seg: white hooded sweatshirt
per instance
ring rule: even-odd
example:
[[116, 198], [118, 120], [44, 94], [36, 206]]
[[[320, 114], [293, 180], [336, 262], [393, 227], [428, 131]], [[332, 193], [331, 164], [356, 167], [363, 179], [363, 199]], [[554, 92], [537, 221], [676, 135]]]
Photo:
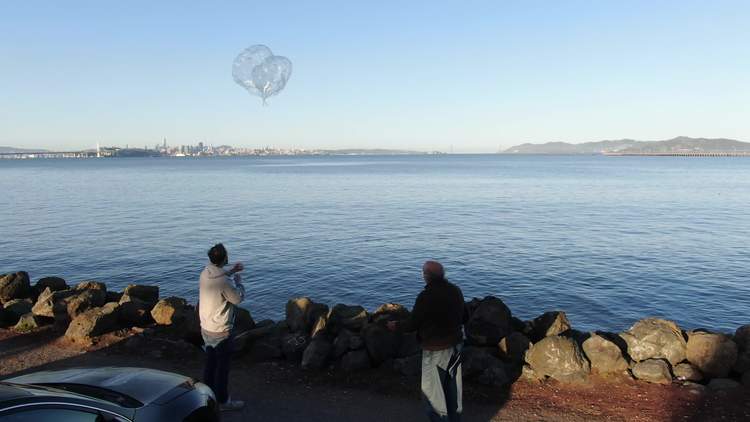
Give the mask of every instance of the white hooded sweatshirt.
[[235, 312], [234, 307], [244, 299], [245, 291], [243, 284], [237, 285], [230, 279], [222, 268], [209, 263], [202, 272], [200, 276], [199, 299], [199, 315], [202, 330], [211, 333], [229, 333], [233, 327]]

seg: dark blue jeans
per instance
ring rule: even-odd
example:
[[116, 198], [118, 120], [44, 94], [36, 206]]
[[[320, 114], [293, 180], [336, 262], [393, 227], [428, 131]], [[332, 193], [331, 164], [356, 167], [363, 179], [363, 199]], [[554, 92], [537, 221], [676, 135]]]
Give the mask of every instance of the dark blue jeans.
[[213, 391], [219, 403], [226, 403], [229, 397], [228, 390], [228, 379], [232, 349], [232, 336], [220, 342], [214, 347], [210, 346], [206, 346], [206, 359], [203, 378], [205, 384], [209, 386]]

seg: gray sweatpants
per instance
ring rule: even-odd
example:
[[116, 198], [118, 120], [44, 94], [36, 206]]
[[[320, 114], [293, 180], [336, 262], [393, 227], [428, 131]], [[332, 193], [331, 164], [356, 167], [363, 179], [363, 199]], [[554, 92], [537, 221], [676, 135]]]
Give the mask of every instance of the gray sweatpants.
[[426, 404], [429, 417], [431, 421], [446, 421], [455, 422], [460, 421], [462, 410], [462, 377], [461, 366], [462, 356], [461, 351], [463, 346], [457, 345], [451, 348], [435, 351], [422, 350], [422, 359], [421, 390]]

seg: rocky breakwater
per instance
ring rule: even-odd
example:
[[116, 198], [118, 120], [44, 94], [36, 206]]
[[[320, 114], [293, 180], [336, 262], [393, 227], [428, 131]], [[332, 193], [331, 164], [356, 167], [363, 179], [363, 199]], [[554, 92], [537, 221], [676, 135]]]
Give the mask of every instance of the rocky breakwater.
[[[717, 390], [750, 387], [750, 325], [739, 327], [735, 333], [719, 333], [702, 330], [685, 331], [669, 320], [644, 318], [622, 333], [577, 331], [562, 311], [545, 312], [536, 318], [524, 321], [516, 317], [500, 298], [489, 296], [482, 299], [476, 298], [467, 303], [463, 373], [467, 381], [506, 387], [519, 379], [538, 381], [550, 378], [562, 382], [588, 382], [591, 373], [614, 381], [631, 379], [660, 384], [681, 383], [691, 388]], [[0, 275], [0, 325], [23, 333], [48, 325], [62, 333], [72, 344], [91, 345], [100, 335], [119, 330], [137, 331], [126, 343], [140, 349], [147, 342], [171, 341], [171, 348], [195, 348], [202, 344], [196, 307], [180, 297], [160, 298], [158, 286], [132, 284], [120, 292], [109, 291], [103, 282], [85, 281], [71, 285], [59, 277], [42, 277], [32, 286], [27, 272]], [[403, 305], [389, 303], [370, 311], [359, 305], [338, 304], [331, 306], [302, 297], [287, 301], [284, 320], [255, 322], [247, 310], [238, 308], [235, 325], [237, 329], [235, 348], [239, 358], [256, 362], [282, 359], [297, 363], [307, 370], [327, 369], [354, 372], [376, 367], [389, 368], [407, 376], [417, 376], [420, 371], [420, 347], [415, 333], [390, 332], [386, 327], [388, 321], [403, 321], [411, 315]]]

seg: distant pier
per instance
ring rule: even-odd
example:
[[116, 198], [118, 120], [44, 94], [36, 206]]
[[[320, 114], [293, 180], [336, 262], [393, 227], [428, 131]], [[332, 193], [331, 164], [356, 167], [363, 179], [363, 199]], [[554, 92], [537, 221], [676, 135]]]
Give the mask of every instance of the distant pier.
[[26, 159], [49, 158], [94, 158], [98, 156], [97, 151], [69, 151], [59, 152], [51, 151], [29, 152], [8, 152], [0, 153], [0, 159]]
[[750, 157], [750, 152], [684, 152], [642, 153], [608, 152], [603, 152], [602, 155], [609, 156], [653, 156], [686, 157]]

